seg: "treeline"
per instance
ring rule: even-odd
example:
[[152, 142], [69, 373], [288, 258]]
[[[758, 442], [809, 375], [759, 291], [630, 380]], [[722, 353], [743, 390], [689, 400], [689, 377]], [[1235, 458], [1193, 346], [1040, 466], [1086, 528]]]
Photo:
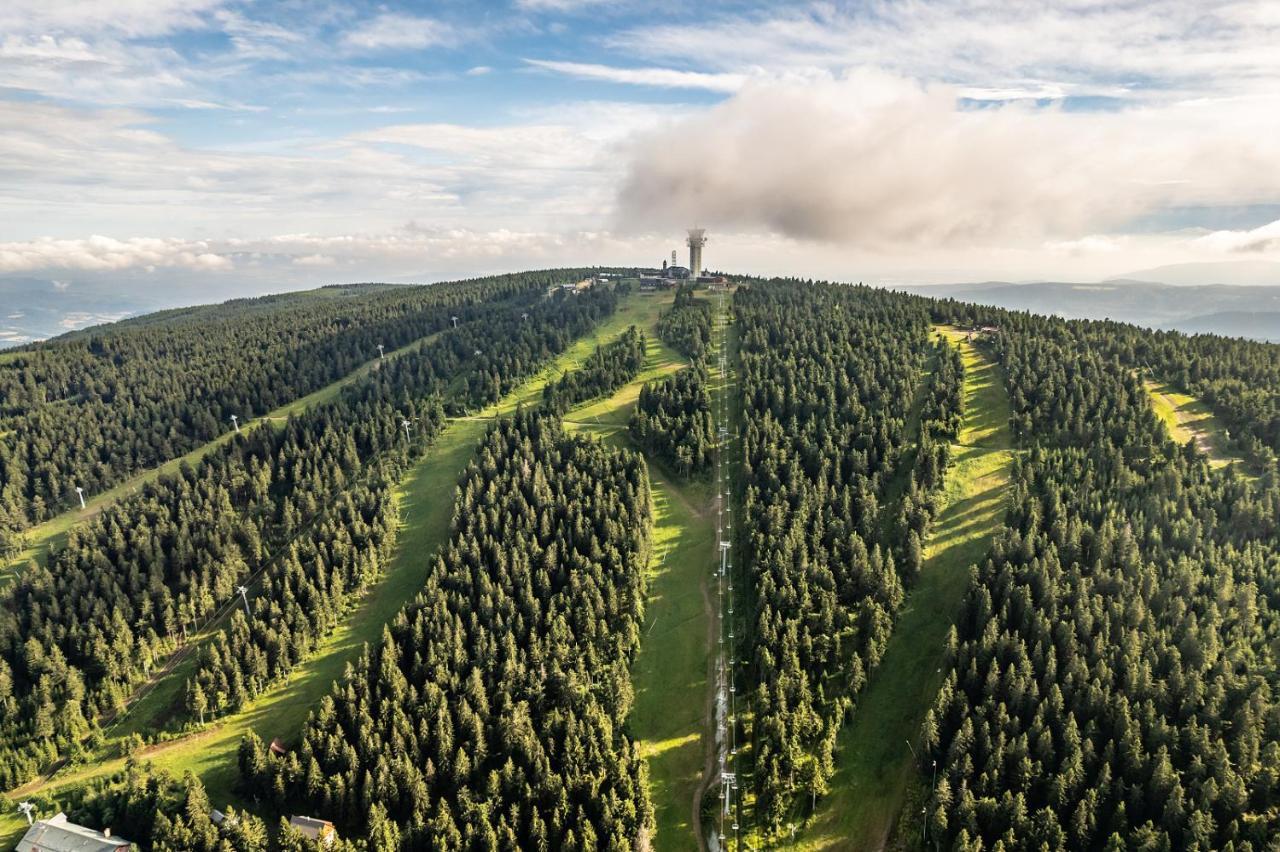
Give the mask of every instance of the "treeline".
[[[1274, 681], [1280, 650], [1280, 484], [1273, 467], [1251, 482], [1230, 470], [1214, 471], [1194, 446], [1174, 446], [1154, 414], [1136, 362], [1160, 352], [1218, 352], [1222, 358], [1194, 367], [1182, 380], [1223, 383], [1266, 381], [1254, 344], [1141, 333], [1129, 327], [1081, 323], [938, 304], [939, 317], [953, 320], [957, 312], [1001, 325], [989, 348], [1007, 374], [1014, 426], [1027, 452], [1015, 463], [1009, 516], [987, 562], [979, 566], [948, 649], [947, 678], [924, 724], [925, 764], [937, 759], [937, 781], [928, 800], [928, 832], [939, 844], [955, 849], [1271, 849], [1280, 833], [1280, 711]], [[1107, 341], [1100, 330], [1114, 327], [1120, 336]]]
[[235, 605], [237, 585], [261, 577], [264, 586], [251, 602], [261, 616], [247, 622], [233, 616], [232, 629], [215, 637], [187, 694], [192, 717], [233, 709], [294, 666], [334, 624], [347, 597], [380, 571], [387, 552], [391, 488], [408, 463], [431, 441], [442, 423], [441, 393], [456, 406], [485, 400], [521, 376], [492, 378], [500, 364], [532, 375], [549, 351], [561, 348], [613, 307], [613, 295], [603, 292], [565, 301], [536, 298], [536, 304], [495, 303], [479, 311], [487, 327], [510, 327], [479, 356], [469, 349], [470, 325], [448, 331], [427, 347], [390, 362], [344, 390], [337, 401], [291, 418], [282, 430], [256, 429], [173, 477], [164, 477], [72, 533], [46, 566], [30, 565], [6, 595], [0, 636], [0, 784], [15, 786], [58, 755], [73, 754], [97, 719], [120, 713], [134, 688], [179, 645], [188, 631]]
[[231, 428], [229, 417], [237, 415], [242, 423], [337, 380], [377, 356], [379, 343], [391, 350], [452, 326], [451, 316], [470, 321], [481, 304], [507, 299], [532, 300], [553, 283], [579, 271], [547, 271], [420, 287], [370, 286], [326, 289], [171, 312], [109, 326], [17, 350], [0, 363], [0, 554], [21, 529], [78, 505], [75, 486], [95, 494], [142, 470], [187, 453]]
[[760, 827], [777, 834], [797, 801], [824, 794], [832, 773], [835, 738], [865, 680], [883, 652], [904, 589], [883, 515], [885, 491], [906, 450], [908, 414], [928, 344], [928, 319], [923, 307], [871, 288], [818, 286], [795, 281], [770, 281], [737, 291], [734, 305], [741, 332], [741, 378], [745, 448], [742, 532], [752, 605], [746, 617], [750, 632], [745, 649], [751, 713], [752, 776]]
[[544, 386], [543, 401], [547, 409], [562, 416], [573, 405], [592, 399], [609, 395], [635, 377], [644, 363], [646, 345], [644, 335], [633, 325], [615, 340], [598, 347], [581, 368], [568, 373]]
[[372, 849], [550, 849], [583, 850], [645, 848], [652, 819], [642, 764], [622, 726], [631, 702], [628, 667], [638, 642], [650, 520], [647, 476], [639, 455], [564, 433], [549, 413], [522, 411], [493, 427], [460, 482], [450, 541], [433, 562], [422, 593], [386, 628], [381, 644], [367, 651], [308, 720], [300, 749], [276, 758], [255, 735], [243, 740], [240, 757], [244, 795], [322, 815], [356, 834], [369, 834]]
[[629, 425], [629, 432], [638, 445], [663, 462], [666, 467], [683, 477], [696, 476], [708, 471], [713, 463], [716, 438], [709, 394], [707, 388], [708, 377], [705, 362], [699, 360], [694, 366], [679, 370], [673, 375], [656, 383], [644, 383]]
[[661, 339], [692, 360], [697, 361], [706, 358], [712, 343], [711, 307], [708, 301], [696, 298], [692, 286], [680, 285], [676, 289], [672, 307], [661, 315], [656, 325], [656, 331]]

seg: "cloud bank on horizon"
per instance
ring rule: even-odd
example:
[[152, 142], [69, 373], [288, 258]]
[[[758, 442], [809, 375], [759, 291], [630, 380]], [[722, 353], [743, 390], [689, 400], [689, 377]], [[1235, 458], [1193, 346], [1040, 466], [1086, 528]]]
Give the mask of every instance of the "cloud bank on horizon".
[[215, 0], [10, 0], [0, 11], [0, 274], [177, 275], [260, 277], [282, 285], [338, 280], [438, 278], [525, 266], [654, 261], [694, 222], [712, 229], [711, 263], [719, 268], [871, 280], [918, 281], [997, 277], [1097, 278], [1140, 267], [1192, 261], [1280, 259], [1280, 2], [1092, 2], [750, 2], [686, 4], [632, 0], [520, 0], [490, 4]]

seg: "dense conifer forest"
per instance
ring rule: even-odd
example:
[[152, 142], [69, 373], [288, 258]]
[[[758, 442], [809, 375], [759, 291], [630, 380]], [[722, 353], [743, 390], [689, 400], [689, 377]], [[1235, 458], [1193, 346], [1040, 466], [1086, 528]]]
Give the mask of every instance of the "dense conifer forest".
[[549, 410], [562, 414], [575, 404], [609, 394], [634, 377], [643, 364], [645, 355], [645, 337], [633, 325], [616, 340], [598, 347], [583, 367], [547, 384], [544, 388], [543, 401]]
[[422, 452], [442, 424], [443, 411], [488, 403], [614, 309], [614, 294], [604, 291], [578, 298], [512, 304], [504, 299], [474, 310], [503, 335], [486, 339], [487, 351], [474, 350], [471, 323], [449, 331], [420, 352], [394, 361], [344, 391], [338, 400], [291, 419], [282, 430], [256, 429], [176, 476], [163, 478], [77, 530], [46, 565], [32, 563], [4, 593], [4, 616], [0, 624], [0, 784], [14, 786], [60, 755], [74, 755], [97, 722], [122, 712], [131, 693], [199, 626], [237, 606], [237, 586], [256, 582], [252, 625], [244, 612], [232, 613], [230, 627], [201, 652], [200, 671], [187, 691], [187, 706], [194, 719], [232, 710], [292, 667], [337, 622], [347, 598], [381, 570], [393, 517], [389, 491], [408, 461]]
[[15, 356], [0, 362], [0, 553], [16, 531], [77, 505], [76, 485], [93, 495], [137, 471], [177, 457], [229, 430], [232, 414], [244, 422], [328, 384], [378, 356], [379, 343], [389, 351], [451, 326], [452, 315], [464, 322], [474, 319], [481, 303], [507, 299], [530, 300], [577, 270], [514, 274], [426, 287], [349, 287], [231, 302], [220, 306], [173, 312], [118, 324], [15, 350]]
[[[1177, 339], [1165, 347], [1161, 335], [1126, 329], [1123, 336], [1100, 337], [1098, 326], [1003, 314], [990, 349], [1005, 368], [1016, 427], [1027, 453], [1018, 461], [1008, 521], [988, 561], [979, 567], [949, 649], [950, 671], [924, 727], [930, 757], [938, 760], [938, 781], [930, 799], [929, 830], [956, 849], [1003, 848], [1271, 849], [1280, 828], [1280, 712], [1274, 694], [1280, 638], [1275, 612], [1280, 602], [1279, 486], [1273, 469], [1251, 482], [1232, 470], [1214, 471], [1194, 448], [1173, 445], [1153, 414], [1136, 367], [1152, 351], [1195, 352], [1201, 360], [1190, 374], [1231, 387], [1233, 370], [1255, 363], [1256, 344]], [[1227, 397], [1221, 412], [1229, 420], [1236, 397]]]
[[639, 640], [643, 568], [647, 555], [649, 499], [645, 468], [635, 453], [611, 450], [590, 439], [566, 436], [549, 413], [523, 412], [494, 426], [459, 486], [452, 536], [417, 600], [388, 627], [380, 646], [369, 651], [310, 719], [299, 751], [277, 758], [256, 737], [244, 741], [240, 758], [246, 794], [282, 807], [300, 804], [371, 835], [375, 849], [622, 849], [640, 846], [651, 822], [642, 766], [621, 725], [631, 700], [627, 666]]
[[878, 661], [904, 593], [904, 579], [885, 531], [884, 492], [905, 451], [908, 408], [918, 383], [928, 341], [928, 319], [922, 308], [876, 291], [776, 281], [741, 290], [735, 298], [736, 320], [741, 326], [741, 375], [745, 449], [742, 492], [748, 572], [754, 604], [747, 647], [755, 787], [761, 821], [772, 831], [778, 830], [796, 798], [821, 796], [832, 773], [834, 740], [868, 674]]
[[[298, 850], [319, 848], [279, 824], [281, 814], [314, 813], [339, 825], [338, 850], [663, 849], [689, 839], [653, 835], [656, 788], [628, 729], [632, 662], [647, 637], [645, 571], [662, 522], [645, 463], [669, 467], [679, 488], [715, 468], [716, 454], [729, 446], [739, 610], [735, 619], [739, 819], [756, 840], [784, 849], [842, 777], [838, 734], [873, 705], [863, 687], [893, 667], [880, 661], [933, 566], [930, 547], [957, 506], [948, 485], [964, 467], [972, 357], [1004, 386], [1015, 448], [1002, 515], [990, 514], [976, 565], [957, 565], [951, 633], [934, 635], [938, 674], [914, 693], [912, 799], [891, 846], [964, 850], [1273, 850], [1280, 833], [1280, 471], [1280, 347], [1038, 316], [872, 289], [785, 279], [744, 281], [732, 296], [730, 442], [720, 445], [708, 392], [713, 303], [682, 286], [662, 313], [659, 297], [601, 285], [574, 297], [546, 289], [569, 272], [508, 276], [409, 291], [380, 287], [249, 302], [144, 319], [31, 348], [0, 365], [0, 423], [1, 523], [12, 533], [60, 508], [71, 460], [94, 442], [108, 446], [97, 473], [103, 486], [224, 430], [227, 411], [259, 412], [348, 373], [380, 342], [394, 347], [440, 332], [420, 348], [379, 364], [327, 401], [272, 427], [251, 430], [72, 529], [66, 544], [0, 592], [0, 782], [11, 791], [60, 759], [81, 757], [164, 666], [192, 653], [167, 722], [173, 730], [207, 731], [299, 669], [389, 565], [397, 543], [396, 487], [458, 416], [486, 433], [451, 494], [452, 522], [438, 552], [418, 554], [428, 579], [400, 610], [276, 751], [252, 734], [238, 748], [240, 803], [218, 826], [200, 779], [150, 770], [141, 757], [59, 795], [70, 816], [160, 850]], [[1195, 445], [1173, 443], [1153, 408], [1147, 382], [1170, 382], [1212, 408], [1245, 462], [1216, 468]], [[599, 441], [559, 421], [576, 405], [640, 383], [647, 333], [655, 333], [689, 364], [641, 387], [626, 430]], [[534, 399], [549, 358], [568, 351], [574, 365], [541, 388], [542, 405], [479, 425], [514, 388]], [[84, 410], [88, 442], [51, 455], [58, 411]], [[589, 357], [570, 347], [619, 308], [628, 305]], [[142, 426], [161, 410], [185, 428], [162, 435]], [[237, 345], [204, 339], [219, 322]], [[211, 636], [196, 646], [184, 641], [212, 622]], [[176, 389], [210, 374], [199, 394]]]
[[713, 463], [716, 438], [709, 394], [707, 360], [712, 340], [711, 304], [706, 300], [695, 297], [693, 286], [678, 285], [671, 307], [661, 315], [655, 327], [661, 339], [690, 360], [691, 365], [660, 381], [644, 384], [628, 427], [634, 441], [678, 476], [686, 478], [706, 473]]
[[634, 413], [629, 423], [629, 431], [635, 442], [683, 478], [706, 473], [713, 464], [716, 438], [710, 398], [707, 388], [708, 378], [705, 363], [700, 361], [693, 366], [677, 371], [674, 375], [655, 383], [646, 383], [641, 390]]
[[697, 298], [691, 286], [681, 285], [677, 288], [672, 307], [658, 320], [657, 329], [660, 338], [695, 362], [706, 359], [712, 340], [711, 305], [707, 300]]

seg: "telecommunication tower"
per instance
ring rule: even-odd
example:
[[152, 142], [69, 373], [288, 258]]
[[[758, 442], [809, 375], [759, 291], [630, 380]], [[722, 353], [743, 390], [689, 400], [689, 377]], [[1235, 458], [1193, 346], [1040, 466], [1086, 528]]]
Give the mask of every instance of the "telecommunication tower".
[[702, 250], [706, 243], [705, 229], [696, 228], [688, 230], [687, 244], [689, 249], [689, 262], [690, 274], [696, 277], [703, 272], [702, 257]]

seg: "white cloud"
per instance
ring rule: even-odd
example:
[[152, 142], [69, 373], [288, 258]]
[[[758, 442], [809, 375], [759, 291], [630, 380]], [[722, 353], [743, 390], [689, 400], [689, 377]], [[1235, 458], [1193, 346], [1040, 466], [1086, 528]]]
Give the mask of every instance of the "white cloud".
[[620, 221], [636, 228], [673, 227], [695, 221], [731, 231], [765, 229], [798, 238], [842, 243], [866, 248], [1017, 245], [1072, 239], [1121, 227], [1134, 218], [1164, 207], [1259, 203], [1280, 197], [1280, 152], [1269, 142], [1280, 133], [1280, 113], [1242, 105], [1227, 111], [1220, 104], [1178, 105], [1089, 114], [1013, 104], [977, 110], [958, 107], [954, 88], [930, 87], [879, 73], [862, 72], [841, 80], [799, 83], [753, 82], [727, 101], [686, 122], [648, 136], [636, 146], [631, 171], [620, 192]]
[[200, 28], [206, 25], [205, 14], [223, 5], [226, 0], [90, 0], [8, 0], [0, 6], [0, 32], [73, 33], [88, 34], [109, 31], [132, 37], [159, 36], [185, 29]]
[[458, 37], [452, 27], [436, 19], [392, 13], [384, 13], [359, 25], [344, 36], [344, 44], [350, 49], [363, 52], [368, 51], [419, 49], [449, 43]]
[[186, 80], [181, 70], [184, 62], [168, 48], [126, 45], [110, 39], [101, 39], [91, 42], [77, 36], [33, 35], [10, 35], [0, 40], [0, 87], [25, 91], [52, 98], [101, 104], [171, 104], [204, 100], [196, 88]]
[[1190, 93], [1238, 94], [1269, 91], [1280, 76], [1280, 18], [1272, 4], [1216, 0], [1124, 0], [1113, 2], [1044, 0], [1010, 3], [933, 0], [925, 2], [872, 1], [851, 7], [817, 2], [796, 6], [776, 6], [755, 14], [714, 13], [696, 27], [678, 23], [640, 26], [610, 37], [610, 45], [648, 58], [685, 60], [695, 55], [706, 67], [734, 72], [760, 65], [775, 73], [800, 69], [824, 69], [837, 74], [850, 67], [877, 67], [918, 79], [995, 90], [1006, 89], [1085, 94], [1127, 91], [1131, 97], [1159, 98]]
[[185, 235], [202, 238], [248, 237], [275, 231], [282, 220], [314, 232], [346, 232], [357, 210], [363, 227], [387, 230], [411, 218], [433, 226], [540, 231], [598, 226], [609, 214], [623, 163], [616, 153], [624, 140], [638, 129], [657, 125], [660, 117], [687, 114], [667, 107], [609, 103], [555, 104], [525, 112], [500, 125], [481, 127], [445, 123], [397, 124], [360, 132], [337, 141], [304, 139], [244, 150], [204, 150], [176, 144], [145, 113], [133, 110], [88, 110], [0, 100], [0, 188], [0, 219], [6, 222], [4, 239], [75, 238], [102, 230], [106, 221], [116, 233]]
[[61, 328], [70, 331], [94, 325], [116, 322], [128, 316], [129, 312], [112, 312], [102, 313], [80, 312], [71, 312], [64, 315], [59, 319], [58, 324]]
[[1052, 253], [1079, 256], [1106, 254], [1120, 252], [1128, 241], [1125, 236], [1115, 236], [1091, 234], [1078, 239], [1064, 240], [1052, 240], [1045, 243], [1045, 249]]
[[85, 239], [44, 239], [21, 242], [0, 242], [0, 272], [25, 272], [53, 269], [65, 269], [95, 271], [121, 270], [140, 267], [178, 267], [201, 270], [231, 269], [231, 260], [212, 252], [207, 242], [176, 239], [138, 238], [122, 240], [96, 235]]
[[531, 59], [524, 59], [526, 63], [532, 66], [577, 78], [666, 88], [697, 89], [726, 93], [736, 92], [747, 80], [746, 74], [726, 73], [707, 73], [661, 68], [624, 68], [597, 64]]
[[310, 254], [293, 258], [292, 263], [299, 266], [322, 267], [328, 267], [336, 264], [336, 260], [331, 256], [320, 254]]
[[1256, 228], [1245, 230], [1221, 230], [1206, 234], [1194, 241], [1196, 246], [1219, 252], [1236, 253], [1257, 253], [1275, 251], [1280, 251], [1280, 219]]
[[[611, 33], [619, 0], [518, 0], [507, 19], [414, 16], [379, 5], [362, 17], [341, 4], [319, 5], [295, 24], [268, 5], [232, 0], [11, 0], [0, 4], [0, 88], [21, 94], [0, 99], [0, 218], [9, 269], [200, 269], [258, 264], [294, 276], [314, 276], [329, 263], [358, 277], [430, 267], [472, 272], [493, 264], [552, 264], [590, 258], [654, 263], [653, 248], [695, 219], [712, 226], [716, 262], [857, 278], [893, 268], [936, 277], [1090, 269], [1280, 251], [1275, 225], [1233, 231], [1146, 234], [1131, 221], [1167, 209], [1280, 202], [1280, 154], [1267, 146], [1280, 132], [1280, 3], [1228, 0], [1027, 0], [869, 0], [855, 4], [712, 4], [698, 25], [654, 13], [646, 25]], [[489, 57], [528, 55], [531, 36], [538, 55], [562, 56], [578, 47], [587, 61], [527, 60], [535, 75], [483, 119], [459, 118], [416, 94], [490, 72]], [[563, 102], [558, 76], [730, 97], [719, 107]], [[485, 44], [446, 73], [421, 71], [411, 52], [446, 48], [464, 41]], [[144, 109], [176, 107], [244, 110], [209, 128]], [[1035, 107], [1036, 101], [1110, 98], [1109, 111], [1084, 114]], [[235, 98], [246, 90], [280, 110], [266, 123]], [[369, 128], [387, 114], [409, 110], [441, 120]], [[84, 234], [170, 234], [94, 245]], [[282, 220], [310, 235], [270, 238]], [[576, 13], [593, 18], [588, 31], [572, 15], [543, 19], [533, 12]], [[164, 37], [215, 29], [222, 38]], [[351, 234], [354, 210], [365, 233]]]
[[235, 60], [259, 61], [264, 60], [273, 61], [288, 60], [297, 53], [304, 50], [307, 39], [303, 32], [263, 21], [251, 19], [231, 10], [220, 10], [214, 16], [224, 33], [233, 43]]
[[604, 5], [616, 4], [616, 0], [516, 0], [516, 6], [529, 11], [558, 12], [574, 12], [589, 8]]

